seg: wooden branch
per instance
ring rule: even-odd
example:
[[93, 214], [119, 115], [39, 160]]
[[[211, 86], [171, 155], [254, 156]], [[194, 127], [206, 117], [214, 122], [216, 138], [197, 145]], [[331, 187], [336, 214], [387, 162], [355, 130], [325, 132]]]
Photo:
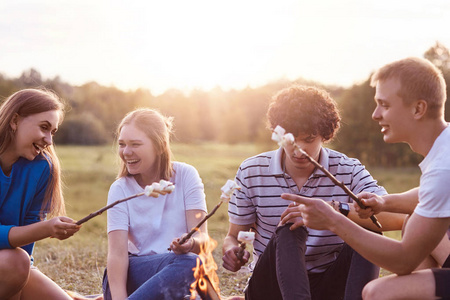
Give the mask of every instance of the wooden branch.
[[145, 195], [145, 192], [143, 192], [128, 197], [123, 199], [118, 200], [96, 211], [92, 213], [80, 220], [75, 223], [78, 225], [80, 225], [93, 218], [101, 214], [108, 209], [109, 209], [118, 204], [140, 196]]
[[217, 291], [215, 289], [211, 281], [207, 275], [206, 274], [203, 278], [206, 290], [201, 290], [198, 284], [196, 290], [199, 295], [201, 299], [210, 300], [221, 300], [221, 298]]
[[[295, 148], [303, 155], [315, 166], [323, 172], [324, 172], [327, 177], [332, 180], [333, 184], [334, 183], [343, 189], [346, 194], [351, 198], [363, 209], [367, 208], [366, 207], [361, 201], [344, 183], [339, 181], [327, 170], [307, 153], [296, 144], [294, 143]], [[379, 228], [383, 228], [374, 214], [370, 218], [375, 225]]]
[[128, 197], [118, 200], [92, 213], [80, 220], [75, 223], [78, 225], [80, 225], [93, 218], [101, 214], [105, 211], [122, 202], [128, 201], [128, 200], [145, 195], [149, 197], [154, 195], [158, 198], [158, 194], [164, 195], [172, 192], [175, 187], [171, 182], [163, 180], [158, 183], [156, 182], [151, 185], [148, 185], [145, 187], [145, 191]]
[[[184, 244], [187, 240], [191, 238], [194, 233], [199, 230], [200, 227], [213, 215], [222, 204], [223, 202], [223, 200], [221, 200], [214, 208], [211, 212], [204, 217], [194, 228], [192, 228], [190, 232], [179, 241], [180, 246], [181, 245]], [[170, 248], [169, 249], [170, 251]]]
[[[235, 190], [239, 190], [240, 188], [234, 181], [230, 180], [228, 180], [225, 185], [221, 188], [222, 194], [220, 198], [220, 202], [214, 207], [212, 211], [208, 214], [193, 228], [191, 230], [187, 235], [180, 239], [179, 243], [180, 245], [184, 244], [187, 240], [191, 238], [194, 233], [199, 230], [203, 223], [211, 217], [217, 210], [222, 204], [223, 202], [227, 202], [230, 201], [230, 198], [232, 194], [233, 194]], [[167, 250], [171, 251], [170, 246]]]
[[236, 254], [236, 256], [239, 260], [243, 260], [242, 259], [244, 255], [244, 251], [246, 247], [246, 243], [244, 242], [240, 242], [239, 245], [240, 249], [239, 250]]

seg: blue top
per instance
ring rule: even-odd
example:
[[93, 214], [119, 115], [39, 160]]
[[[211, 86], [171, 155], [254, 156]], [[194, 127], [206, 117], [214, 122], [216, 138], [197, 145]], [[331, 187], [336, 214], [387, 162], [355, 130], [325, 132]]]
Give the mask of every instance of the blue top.
[[[10, 176], [5, 176], [2, 170], [0, 173], [0, 249], [14, 248], [10, 245], [8, 237], [10, 229], [15, 226], [22, 226], [32, 224], [40, 221], [39, 215], [44, 198], [47, 185], [51, 176], [49, 163], [42, 155], [38, 155], [32, 162], [21, 157], [13, 164]], [[31, 256], [35, 244], [33, 243], [21, 247]]]

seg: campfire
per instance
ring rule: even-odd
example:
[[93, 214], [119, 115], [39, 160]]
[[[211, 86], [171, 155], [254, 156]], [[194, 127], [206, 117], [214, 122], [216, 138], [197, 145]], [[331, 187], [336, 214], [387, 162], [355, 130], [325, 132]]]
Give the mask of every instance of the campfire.
[[[204, 300], [210, 300], [221, 299], [219, 295], [219, 279], [216, 272], [217, 268], [217, 265], [214, 260], [212, 253], [218, 243], [210, 237], [204, 246], [202, 244], [196, 266], [193, 270], [195, 279], [196, 279], [192, 284], [190, 289], [191, 295], [190, 299], [198, 299], [198, 297]], [[228, 203], [235, 190], [239, 190], [241, 188], [233, 181], [229, 179], [221, 189], [222, 193], [218, 204], [214, 208], [204, 219], [200, 221], [198, 225], [189, 232], [180, 243], [181, 244], [187, 240], [207, 219], [211, 217], [224, 202]]]
[[189, 299], [196, 299], [211, 300], [220, 299], [219, 280], [216, 271], [218, 267], [213, 258], [212, 251], [217, 247], [217, 242], [210, 238], [205, 244], [201, 246], [201, 250], [197, 259], [197, 263], [195, 268], [193, 269], [194, 273], [195, 281], [191, 285], [190, 291], [191, 295]]

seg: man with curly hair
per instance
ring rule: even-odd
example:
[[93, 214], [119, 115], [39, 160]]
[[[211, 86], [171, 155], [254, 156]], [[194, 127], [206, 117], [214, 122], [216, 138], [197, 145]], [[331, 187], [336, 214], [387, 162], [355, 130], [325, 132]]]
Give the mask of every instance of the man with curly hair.
[[[379, 231], [370, 220], [359, 218], [353, 206], [352, 200], [321, 171], [311, 163], [291, 145], [276, 150], [263, 153], [245, 160], [237, 171], [236, 181], [242, 187], [232, 198], [229, 204], [229, 231], [223, 243], [223, 267], [229, 270], [235, 272], [248, 262], [250, 255], [246, 250], [242, 258], [238, 257], [239, 247], [237, 239], [239, 231], [253, 230], [255, 234], [253, 261], [250, 267], [253, 271], [245, 293], [246, 299], [327, 299], [361, 299], [361, 292], [366, 283], [379, 276], [379, 268], [364, 259], [335, 234], [330, 231], [301, 227], [291, 231], [292, 224], [280, 225], [280, 217], [290, 204], [279, 196], [284, 193], [290, 193], [307, 197], [317, 197], [326, 201], [335, 209], [367, 229]], [[340, 117], [335, 102], [326, 91], [319, 88], [295, 85], [280, 91], [274, 96], [267, 113], [270, 130], [279, 125], [294, 135], [296, 144], [322, 165], [355, 193], [366, 191], [380, 195], [386, 194], [385, 189], [378, 184], [359, 161], [336, 151], [323, 147], [323, 143], [332, 140], [340, 126]], [[386, 213], [377, 216], [385, 230], [400, 229], [403, 221], [403, 216], [393, 217]]]

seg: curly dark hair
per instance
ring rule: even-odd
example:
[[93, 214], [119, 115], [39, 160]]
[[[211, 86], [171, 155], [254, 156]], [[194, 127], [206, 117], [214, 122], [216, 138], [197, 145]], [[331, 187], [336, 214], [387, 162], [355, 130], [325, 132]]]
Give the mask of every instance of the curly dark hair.
[[272, 131], [278, 124], [296, 137], [300, 134], [307, 134], [313, 136], [320, 136], [326, 141], [331, 140], [340, 127], [340, 118], [336, 103], [326, 91], [315, 87], [295, 85], [281, 90], [273, 96], [272, 101], [267, 112], [268, 126]]

